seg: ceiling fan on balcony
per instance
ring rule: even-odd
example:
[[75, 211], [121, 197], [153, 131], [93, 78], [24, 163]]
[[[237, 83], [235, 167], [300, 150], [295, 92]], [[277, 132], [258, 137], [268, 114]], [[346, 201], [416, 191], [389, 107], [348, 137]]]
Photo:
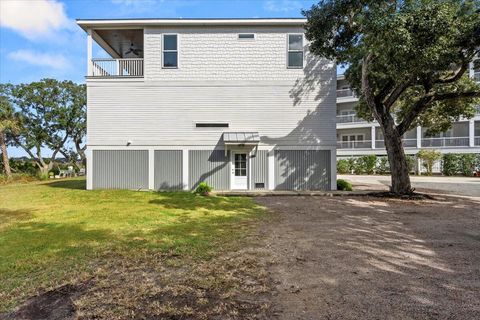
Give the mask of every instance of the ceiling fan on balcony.
[[139, 55], [142, 50], [143, 49], [136, 48], [133, 43], [134, 42], [132, 42], [128, 51], [127, 51], [123, 54], [126, 55], [132, 53], [135, 55], [139, 56]]

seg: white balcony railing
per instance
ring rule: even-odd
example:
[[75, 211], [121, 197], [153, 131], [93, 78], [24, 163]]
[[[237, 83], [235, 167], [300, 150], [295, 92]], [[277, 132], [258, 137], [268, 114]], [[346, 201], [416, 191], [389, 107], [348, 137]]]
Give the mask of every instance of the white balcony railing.
[[357, 123], [366, 122], [365, 120], [359, 117], [355, 114], [351, 114], [347, 115], [337, 115], [336, 118], [337, 119], [337, 123]]
[[421, 146], [424, 147], [464, 147], [469, 146], [469, 137], [443, 137], [439, 138], [422, 138], [421, 141]]
[[[402, 139], [403, 146], [406, 148], [416, 148], [417, 146], [417, 139]], [[385, 148], [385, 144], [384, 140], [376, 140], [375, 143], [375, 147], [378, 148]]]
[[91, 76], [96, 77], [143, 77], [144, 73], [144, 60], [140, 58], [127, 58], [123, 59], [91, 59]]
[[355, 97], [353, 90], [349, 89], [338, 89], [340, 90], [336, 90], [337, 94], [337, 98], [344, 98], [351, 97]]
[[372, 145], [370, 140], [364, 140], [362, 141], [338, 141], [337, 144], [337, 148], [340, 149], [367, 149], [371, 148]]

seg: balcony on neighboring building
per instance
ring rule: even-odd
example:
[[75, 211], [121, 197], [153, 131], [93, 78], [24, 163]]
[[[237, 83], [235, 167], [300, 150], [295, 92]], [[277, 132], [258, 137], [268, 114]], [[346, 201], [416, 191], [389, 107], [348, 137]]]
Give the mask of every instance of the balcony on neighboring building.
[[355, 114], [347, 114], [345, 115], [337, 115], [336, 118], [337, 123], [363, 123], [368, 122]]
[[461, 147], [468, 147], [469, 145], [469, 138], [468, 136], [466, 137], [436, 137], [432, 138], [428, 137], [425, 137], [421, 139], [421, 144], [422, 148], [438, 148]]
[[372, 141], [370, 140], [361, 140], [357, 141], [337, 141], [337, 148], [340, 149], [370, 149], [372, 145]]

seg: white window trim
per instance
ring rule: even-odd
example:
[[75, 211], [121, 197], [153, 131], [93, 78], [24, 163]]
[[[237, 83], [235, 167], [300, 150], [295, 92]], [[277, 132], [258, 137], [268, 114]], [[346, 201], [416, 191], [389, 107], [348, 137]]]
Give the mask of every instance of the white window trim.
[[[161, 55], [162, 65], [162, 69], [179, 69], [180, 65], [179, 51], [180, 43], [180, 39], [179, 34], [175, 33], [163, 33], [162, 36], [162, 46]], [[177, 66], [175, 67], [169, 67], [164, 65], [164, 53], [166, 52], [176, 52], [177, 54]], [[164, 37], [167, 35], [175, 35], [177, 38], [177, 49], [175, 50], [165, 50], [164, 47]]]
[[[286, 42], [286, 65], [287, 69], [303, 69], [304, 67], [305, 54], [304, 49], [304, 34], [302, 33], [287, 33]], [[302, 49], [300, 50], [290, 50], [289, 45], [289, 39], [290, 35], [301, 35], [302, 37]], [[293, 66], [289, 66], [289, 52], [302, 52], [302, 66], [300, 67]]]
[[[257, 37], [255, 33], [238, 33], [237, 36], [237, 40], [242, 41], [252, 41], [256, 40], [256, 36]], [[240, 38], [240, 35], [253, 35], [253, 38]]]

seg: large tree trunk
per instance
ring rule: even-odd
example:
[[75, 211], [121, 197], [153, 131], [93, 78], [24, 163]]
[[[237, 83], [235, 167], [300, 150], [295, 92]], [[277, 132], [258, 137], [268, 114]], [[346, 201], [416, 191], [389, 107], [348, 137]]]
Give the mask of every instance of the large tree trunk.
[[5, 136], [4, 132], [0, 132], [0, 146], [2, 154], [4, 170], [6, 174], [9, 179], [12, 177], [11, 168], [10, 169], [8, 154], [7, 149]]
[[391, 171], [391, 192], [399, 194], [408, 194], [412, 192], [411, 182], [410, 181], [408, 164], [402, 143], [401, 135], [399, 135], [393, 123], [388, 123], [383, 127], [384, 139]]

